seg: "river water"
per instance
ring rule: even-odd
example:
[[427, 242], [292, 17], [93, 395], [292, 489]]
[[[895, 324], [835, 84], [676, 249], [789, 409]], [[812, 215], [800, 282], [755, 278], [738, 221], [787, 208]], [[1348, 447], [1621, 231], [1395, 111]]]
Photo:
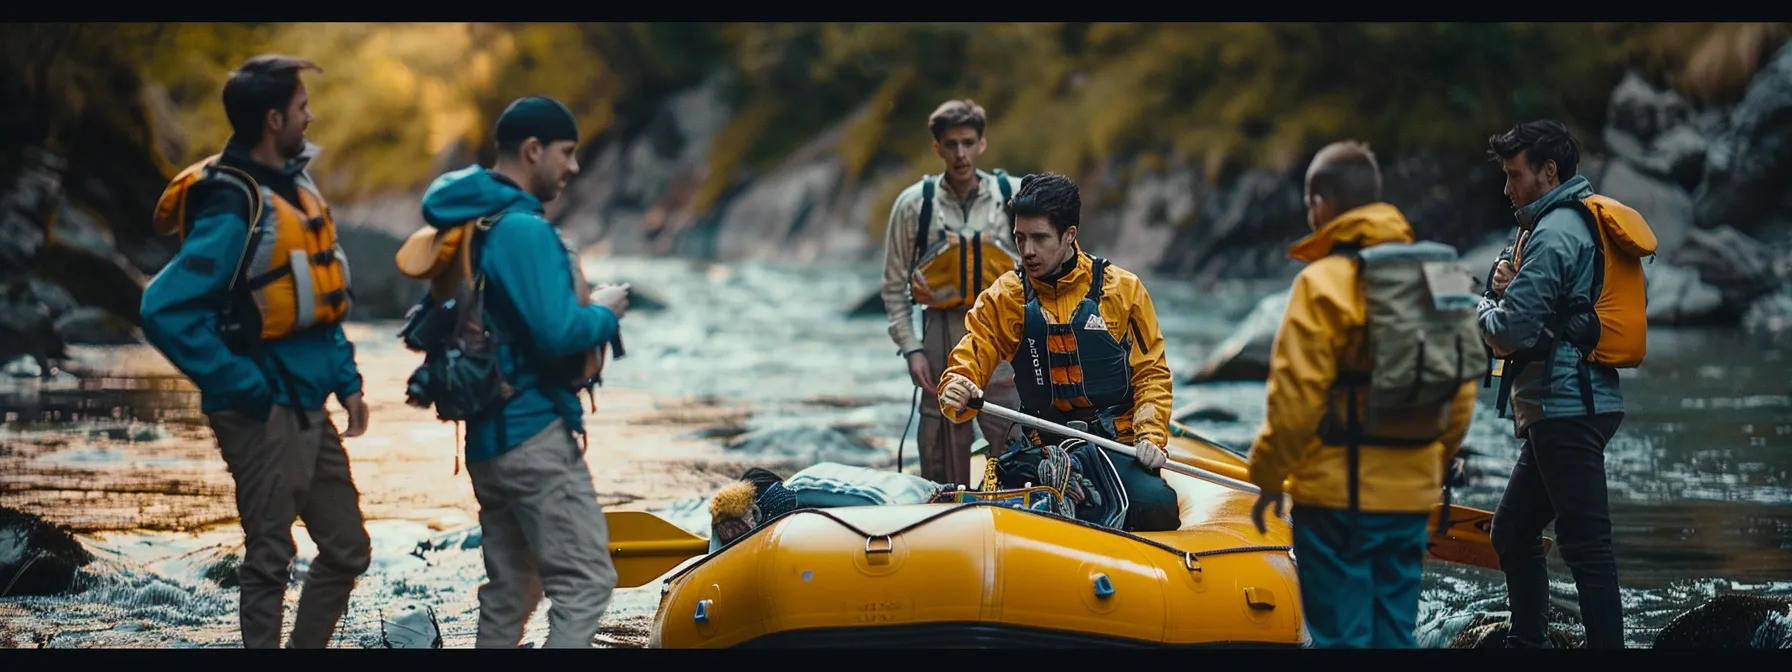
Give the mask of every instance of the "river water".
[[[627, 357], [609, 363], [595, 409], [585, 419], [593, 434], [587, 457], [605, 507], [653, 510], [697, 534], [706, 535], [705, 498], [749, 466], [769, 466], [786, 474], [820, 459], [892, 468], [899, 441], [905, 443], [905, 467], [915, 474], [911, 386], [880, 317], [847, 318], [846, 310], [876, 288], [875, 265], [587, 259], [592, 281], [627, 280], [668, 304], [664, 310], [635, 310], [623, 321]], [[236, 647], [236, 592], [221, 570], [239, 548], [229, 478], [199, 420], [192, 390], [150, 347], [74, 347], [87, 372], [80, 379], [65, 372], [46, 382], [9, 376], [0, 383], [0, 503], [71, 526], [99, 559], [82, 572], [73, 595], [0, 597], [0, 646]], [[1608, 451], [1608, 472], [1630, 647], [1646, 647], [1667, 620], [1723, 592], [1792, 596], [1792, 396], [1786, 351], [1724, 329], [1672, 329], [1652, 328], [1648, 364], [1624, 374], [1628, 416]], [[482, 573], [477, 547], [476, 506], [456, 455], [456, 429], [402, 403], [402, 383], [421, 357], [397, 346], [394, 322], [350, 324], [374, 417], [368, 435], [347, 441], [375, 545], [375, 564], [358, 586], [336, 641], [339, 646], [380, 646], [382, 614], [422, 604], [435, 611], [447, 647], [470, 646]], [[1165, 330], [1172, 372], [1180, 382], [1273, 285], [1233, 284], [1209, 293], [1184, 282], [1147, 278]], [[1504, 585], [1496, 572], [1431, 562], [1419, 632], [1423, 646], [1445, 646], [1475, 612], [1503, 612]], [[1495, 417], [1486, 389], [1466, 443], [1475, 480], [1457, 495], [1465, 505], [1493, 509], [1518, 449], [1508, 421]], [[1177, 383], [1176, 408], [1217, 407], [1236, 415], [1236, 421], [1189, 421], [1189, 427], [1221, 442], [1244, 446], [1264, 413], [1263, 384], [1251, 382], [1192, 386]], [[618, 591], [599, 643], [638, 647], [658, 597], [656, 583]], [[1559, 611], [1573, 613], [1573, 587], [1565, 566], [1552, 554]], [[295, 531], [302, 570], [312, 548], [300, 525]], [[542, 639], [546, 609], [531, 622], [526, 642]]]

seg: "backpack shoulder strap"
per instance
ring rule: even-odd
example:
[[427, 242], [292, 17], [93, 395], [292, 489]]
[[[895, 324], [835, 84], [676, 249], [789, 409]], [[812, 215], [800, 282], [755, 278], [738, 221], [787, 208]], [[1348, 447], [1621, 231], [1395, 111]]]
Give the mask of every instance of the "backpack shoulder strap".
[[1009, 180], [1009, 177], [1005, 170], [999, 168], [994, 171], [1002, 198], [998, 205], [1006, 211], [1007, 206], [1013, 197], [1013, 188]]
[[1361, 278], [1365, 267], [1361, 253], [1363, 248], [1360, 244], [1356, 243], [1345, 242], [1334, 244], [1327, 256], [1340, 256], [1352, 259], [1355, 263], [1357, 276]]
[[921, 207], [917, 221], [915, 235], [915, 259], [917, 263], [926, 249], [929, 240], [932, 221], [934, 198], [936, 190], [936, 183], [935, 176], [929, 175], [923, 178], [921, 198]]
[[[259, 184], [246, 171], [215, 162], [208, 166], [202, 179], [215, 180], [214, 184], [228, 184], [243, 191], [248, 205], [245, 222], [248, 229], [244, 247], [229, 282], [227, 291], [234, 291], [246, 272], [248, 258], [258, 246], [265, 231], [260, 224], [264, 210], [264, 202]], [[181, 226], [182, 243], [186, 234], [186, 223]]]
[[1562, 208], [1567, 208], [1576, 212], [1589, 233], [1594, 250], [1592, 276], [1590, 288], [1589, 306], [1596, 302], [1603, 289], [1605, 270], [1605, 247], [1604, 236], [1598, 214], [1584, 199], [1566, 198], [1551, 206], [1537, 217], [1538, 224], [1549, 212]]
[[259, 184], [246, 172], [241, 169], [216, 163], [208, 167], [206, 178], [229, 184], [244, 191], [251, 210], [246, 214], [250, 223], [259, 221], [264, 204]]
[[1090, 288], [1086, 294], [1087, 299], [1093, 301], [1099, 306], [1100, 302], [1104, 295], [1105, 271], [1110, 263], [1104, 257], [1092, 256]]

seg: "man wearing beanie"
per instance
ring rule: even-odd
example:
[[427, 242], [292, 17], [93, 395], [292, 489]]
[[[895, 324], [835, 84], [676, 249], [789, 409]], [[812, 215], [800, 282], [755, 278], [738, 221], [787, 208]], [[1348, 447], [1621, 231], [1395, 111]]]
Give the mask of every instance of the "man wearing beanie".
[[482, 551], [488, 580], [477, 590], [480, 604], [476, 648], [515, 648], [544, 592], [551, 602], [546, 648], [590, 648], [617, 581], [608, 546], [608, 530], [583, 453], [582, 409], [566, 371], [578, 371], [590, 351], [615, 342], [627, 304], [627, 287], [602, 287], [582, 297], [583, 278], [573, 254], [543, 213], [543, 204], [557, 197], [577, 171], [577, 124], [569, 110], [555, 99], [535, 95], [514, 101], [496, 123], [497, 160], [490, 170], [475, 164], [443, 175], [431, 183], [422, 200], [423, 217], [430, 226], [444, 230], [486, 217], [490, 228], [473, 228], [473, 270], [485, 280], [483, 320], [500, 338], [498, 369], [512, 394], [467, 422], [465, 452], [483, 531]]

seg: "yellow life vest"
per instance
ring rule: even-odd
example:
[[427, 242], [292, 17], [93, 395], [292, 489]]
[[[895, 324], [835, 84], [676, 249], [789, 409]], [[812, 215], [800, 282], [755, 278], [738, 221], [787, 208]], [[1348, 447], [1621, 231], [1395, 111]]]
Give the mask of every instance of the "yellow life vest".
[[[929, 176], [923, 179], [922, 204], [917, 223], [915, 261], [911, 272], [910, 295], [913, 302], [934, 309], [953, 309], [972, 306], [978, 295], [1004, 274], [1017, 268], [1020, 260], [1005, 231], [971, 233], [967, 236], [949, 229], [937, 240], [929, 241], [933, 225], [936, 176]], [[1012, 197], [1012, 188], [1004, 171], [998, 169], [993, 173], [1001, 191], [1003, 207]]]
[[236, 342], [276, 340], [309, 328], [342, 322], [351, 308], [350, 271], [327, 203], [305, 172], [295, 176], [300, 203], [291, 203], [241, 170], [220, 164], [217, 154], [186, 167], [172, 179], [159, 198], [153, 219], [154, 230], [163, 235], [178, 234], [183, 243], [190, 223], [187, 196], [193, 186], [209, 180], [221, 180], [243, 190], [250, 204], [249, 227], [246, 243], [229, 282], [230, 293], [246, 292], [255, 309], [236, 311], [235, 318], [219, 325], [228, 339]]

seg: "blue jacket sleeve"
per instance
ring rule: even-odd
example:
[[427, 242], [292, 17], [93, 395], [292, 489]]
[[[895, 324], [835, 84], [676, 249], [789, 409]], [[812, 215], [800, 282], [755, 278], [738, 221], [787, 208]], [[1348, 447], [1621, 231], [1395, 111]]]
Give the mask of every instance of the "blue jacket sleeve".
[[140, 308], [144, 337], [201, 390], [229, 398], [233, 407], [256, 408], [272, 396], [271, 389], [263, 373], [252, 359], [229, 351], [219, 334], [216, 311], [245, 246], [248, 228], [245, 222], [246, 198], [224, 188], [193, 195], [201, 196], [191, 229], [176, 255], [145, 288]]
[[1529, 349], [1538, 343], [1564, 292], [1577, 252], [1577, 240], [1565, 230], [1576, 222], [1564, 222], [1560, 218], [1577, 216], [1569, 211], [1558, 211], [1540, 222], [1526, 241], [1520, 256], [1522, 264], [1499, 302], [1483, 302], [1479, 320], [1485, 341], [1498, 354], [1508, 354]]
[[546, 357], [557, 358], [588, 350], [615, 338], [619, 319], [607, 308], [596, 305], [582, 305], [573, 290], [567, 249], [548, 223], [538, 218], [517, 216], [508, 218], [491, 228], [485, 250], [489, 251], [482, 263], [492, 281], [503, 291], [520, 314], [533, 348]]
[[339, 357], [334, 368], [334, 391], [339, 401], [361, 391], [363, 380], [356, 363], [354, 344], [347, 339], [340, 323], [332, 326], [334, 350]]

